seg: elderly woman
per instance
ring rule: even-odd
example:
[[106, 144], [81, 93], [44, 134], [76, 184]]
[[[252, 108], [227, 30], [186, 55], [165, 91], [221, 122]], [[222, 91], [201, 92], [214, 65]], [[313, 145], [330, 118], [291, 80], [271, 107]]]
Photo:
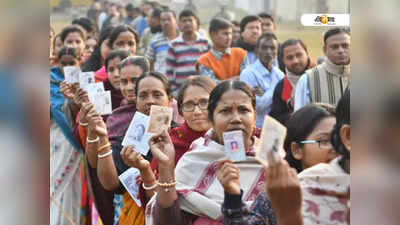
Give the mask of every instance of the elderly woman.
[[222, 215], [220, 209], [224, 196], [224, 190], [217, 181], [215, 171], [217, 164], [217, 160], [225, 157], [223, 133], [229, 131], [242, 131], [247, 158], [237, 166], [242, 169], [243, 196], [249, 205], [262, 189], [263, 177], [263, 168], [254, 158], [254, 146], [257, 140], [253, 135], [256, 120], [255, 103], [255, 96], [248, 85], [240, 81], [224, 81], [216, 86], [210, 95], [208, 107], [208, 118], [212, 126], [205, 136], [194, 141], [190, 150], [182, 156], [175, 168], [175, 152], [173, 144], [166, 130], [152, 137], [150, 141], [151, 150], [154, 157], [158, 162], [159, 177], [157, 194], [151, 199], [146, 208], [146, 224], [166, 225], [171, 224], [179, 225], [198, 224], [221, 224]]

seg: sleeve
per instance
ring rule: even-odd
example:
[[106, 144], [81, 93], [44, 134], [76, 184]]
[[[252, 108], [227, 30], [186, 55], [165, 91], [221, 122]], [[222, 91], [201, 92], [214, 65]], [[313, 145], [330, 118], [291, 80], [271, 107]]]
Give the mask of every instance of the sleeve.
[[189, 222], [196, 218], [195, 217], [195, 216], [191, 214], [185, 212], [180, 209], [179, 202], [175, 201], [174, 205], [168, 208], [162, 208], [159, 203], [157, 198], [155, 205], [154, 214], [153, 213], [154, 224], [159, 225], [172, 225], [170, 224], [179, 225], [185, 225], [190, 224]]
[[212, 70], [205, 66], [201, 64], [198, 64], [198, 72], [200, 75], [204, 75], [207, 76], [213, 80], [214, 82], [219, 83], [220, 81], [215, 75], [213, 71], [214, 70]]
[[269, 108], [271, 107], [272, 103], [273, 93], [273, 87], [270, 87], [271, 90], [264, 90], [264, 94], [261, 96], [257, 96], [256, 94], [256, 111], [259, 112], [264, 112]]
[[285, 124], [285, 123], [288, 119], [290, 116], [290, 111], [285, 101], [282, 100], [281, 95], [283, 87], [283, 80], [281, 80], [277, 85], [275, 88], [273, 96], [272, 101], [271, 111], [269, 115], [274, 118], [278, 120], [280, 123]]
[[144, 56], [146, 51], [147, 46], [145, 45], [147, 45], [147, 41], [149, 34], [149, 30], [145, 30], [142, 35], [140, 39], [137, 51], [138, 56], [139, 55]]
[[307, 74], [303, 74], [299, 80], [296, 86], [295, 92], [294, 107], [294, 111], [296, 111], [302, 107], [310, 103], [310, 95], [309, 91]]
[[176, 65], [176, 55], [174, 49], [172, 45], [170, 45], [167, 53], [166, 62], [166, 74], [170, 82], [173, 82], [174, 73], [174, 69]]
[[223, 225], [275, 225], [276, 221], [273, 214], [272, 209], [265, 195], [261, 194], [258, 196], [253, 205], [250, 209], [241, 201], [243, 192], [239, 195], [231, 195], [225, 192], [225, 196], [223, 204], [221, 210], [224, 216], [223, 221]]
[[153, 64], [155, 61], [156, 53], [154, 47], [154, 42], [150, 42], [149, 46], [146, 51], [145, 56], [150, 62], [151, 63]]
[[249, 64], [249, 62], [247, 58], [247, 50], [246, 53], [240, 65], [240, 74]]

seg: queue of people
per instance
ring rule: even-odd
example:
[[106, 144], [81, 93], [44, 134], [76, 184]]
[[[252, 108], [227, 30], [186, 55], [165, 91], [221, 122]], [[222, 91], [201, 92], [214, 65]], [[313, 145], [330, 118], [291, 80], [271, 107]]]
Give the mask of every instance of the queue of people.
[[[323, 36], [323, 50], [326, 60], [317, 66], [311, 58], [304, 40], [292, 38], [281, 43], [275, 33], [278, 28], [273, 17], [266, 13], [245, 16], [240, 22], [230, 21], [222, 16], [214, 16], [209, 23], [209, 39], [200, 26], [200, 20], [196, 12], [186, 9], [178, 13], [168, 7], [152, 1], [145, 1], [137, 8], [130, 3], [125, 6], [107, 2], [94, 1], [87, 16], [75, 20], [58, 34], [50, 33], [50, 167], [50, 224], [114, 225], [265, 224], [349, 224], [350, 167], [350, 111], [349, 66], [350, 31], [343, 28], [330, 28]], [[124, 138], [135, 115], [150, 116], [153, 105], [172, 109], [174, 117], [168, 126], [157, 127], [157, 131], [148, 140], [149, 152], [141, 155], [136, 145], [124, 145]], [[260, 132], [267, 114], [279, 121], [287, 130], [283, 145], [285, 155], [273, 164], [260, 163], [256, 158], [262, 136]], [[65, 67], [78, 66], [82, 72], [93, 72], [95, 81], [110, 93], [112, 114], [102, 115], [97, 109], [91, 90], [66, 80]], [[245, 159], [238, 162], [226, 158], [224, 132], [242, 131]], [[119, 178], [133, 167], [137, 170], [137, 177], [130, 182], [138, 192], [134, 195]]]

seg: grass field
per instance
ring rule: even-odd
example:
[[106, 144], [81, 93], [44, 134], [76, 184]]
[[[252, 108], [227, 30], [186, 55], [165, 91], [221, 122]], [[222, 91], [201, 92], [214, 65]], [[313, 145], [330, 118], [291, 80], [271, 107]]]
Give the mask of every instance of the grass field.
[[[294, 26], [286, 25], [279, 25], [276, 33], [280, 42], [282, 42], [290, 38], [299, 38], [303, 40], [306, 44], [310, 53], [311, 57], [316, 61], [318, 57], [322, 56], [323, 33], [326, 29], [307, 27], [308, 28], [301, 27], [303, 28], [298, 28]], [[54, 29], [57, 34], [66, 26], [70, 24], [70, 20], [51, 19], [51, 25]]]

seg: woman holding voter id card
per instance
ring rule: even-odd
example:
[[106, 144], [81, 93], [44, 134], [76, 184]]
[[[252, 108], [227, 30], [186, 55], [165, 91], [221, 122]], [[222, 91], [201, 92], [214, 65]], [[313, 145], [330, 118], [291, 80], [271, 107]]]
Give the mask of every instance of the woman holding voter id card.
[[[97, 134], [100, 138], [100, 142], [97, 149], [97, 173], [101, 183], [105, 189], [124, 194], [123, 201], [123, 207], [121, 211], [121, 215], [118, 223], [122, 225], [140, 224], [144, 224], [144, 210], [135, 203], [132, 198], [122, 185], [117, 177], [132, 167], [139, 169], [141, 177], [147, 177], [142, 179], [146, 186], [153, 186], [155, 180], [154, 175], [149, 165], [152, 157], [150, 153], [145, 156], [141, 155], [135, 151], [133, 146], [122, 147], [122, 137], [116, 145], [111, 146], [108, 141], [108, 136], [104, 122], [98, 121], [96, 130]], [[172, 96], [167, 78], [163, 75], [158, 73], [147, 73], [137, 78], [135, 87], [136, 105], [137, 111], [148, 116], [152, 105], [169, 107]], [[141, 195], [148, 195], [152, 197], [154, 190], [147, 190]], [[148, 176], [152, 179], [147, 180]], [[106, 133], [102, 133], [105, 129]]]
[[75, 48], [67, 47], [63, 47], [58, 54], [58, 58], [59, 66], [50, 68], [50, 194], [51, 198], [50, 205], [51, 224], [66, 224], [70, 222], [60, 213], [59, 207], [63, 208], [65, 213], [69, 215], [71, 220], [78, 224], [80, 217], [81, 189], [80, 164], [82, 151], [79, 145], [75, 140], [73, 136], [72, 130], [75, 124], [75, 118], [74, 116], [80, 107], [73, 100], [72, 91], [65, 93], [66, 85], [63, 81], [65, 80], [64, 69], [65, 66], [79, 66], [79, 54]]
[[158, 162], [159, 175], [157, 192], [146, 206], [146, 224], [168, 225], [209, 224], [222, 224], [221, 204], [224, 199], [224, 190], [217, 179], [216, 169], [219, 165], [217, 161], [229, 157], [229, 151], [224, 144], [226, 133], [235, 133], [229, 137], [237, 141], [241, 148], [237, 151], [241, 155], [236, 155], [232, 160], [241, 161], [237, 164], [241, 171], [244, 199], [249, 205], [254, 200], [258, 193], [262, 191], [264, 170], [262, 165], [257, 162], [254, 157], [254, 145], [258, 139], [252, 135], [256, 123], [255, 97], [249, 86], [242, 81], [223, 81], [217, 85], [210, 94], [208, 108], [208, 118], [211, 123], [212, 127], [205, 135], [192, 143], [191, 149], [182, 156], [175, 167], [175, 152], [173, 144], [166, 129], [151, 138], [150, 147], [154, 157]]
[[233, 225], [238, 224], [259, 225], [263, 224], [296, 225], [326, 224], [331, 225], [338, 224], [340, 225], [349, 224], [350, 171], [350, 92], [348, 88], [342, 97], [339, 101], [336, 110], [336, 123], [330, 136], [330, 140], [334, 150], [340, 155], [328, 163], [324, 162], [305, 169], [298, 175], [295, 169], [290, 167], [287, 161], [281, 159], [278, 163], [265, 166], [265, 174], [266, 186], [265, 191], [259, 194], [253, 205], [250, 208], [244, 204], [242, 192], [240, 189], [242, 186], [239, 180], [242, 176], [239, 172], [240, 170], [232, 164], [225, 165], [222, 169], [218, 169], [220, 176], [218, 177], [225, 190], [225, 197], [222, 209], [224, 213], [224, 224]]

